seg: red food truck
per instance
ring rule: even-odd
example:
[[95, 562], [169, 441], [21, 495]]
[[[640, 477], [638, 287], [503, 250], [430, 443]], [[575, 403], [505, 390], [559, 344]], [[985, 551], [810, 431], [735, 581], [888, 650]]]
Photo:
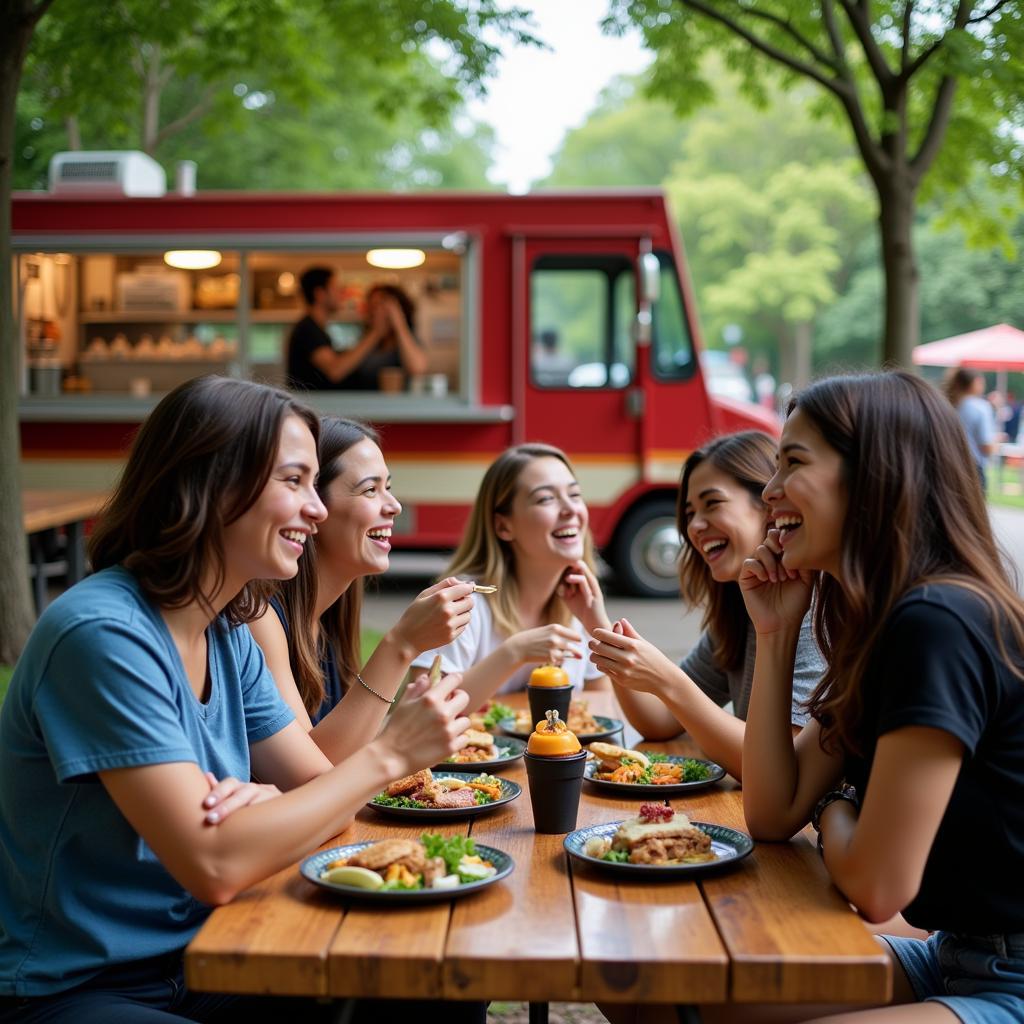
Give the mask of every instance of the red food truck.
[[416, 302], [415, 333], [428, 354], [428, 372], [391, 390], [310, 392], [307, 399], [320, 411], [365, 419], [378, 427], [404, 512], [395, 527], [396, 548], [443, 549], [456, 545], [485, 467], [505, 446], [533, 439], [565, 449], [577, 468], [597, 544], [627, 590], [653, 595], [676, 593], [674, 502], [681, 462], [690, 450], [717, 433], [751, 427], [777, 432], [777, 421], [763, 408], [711, 396], [697, 358], [701, 343], [683, 250], [660, 190], [529, 194], [303, 194], [201, 193], [140, 199], [123, 194], [20, 193], [12, 206], [17, 320], [23, 351], [20, 406], [23, 486], [98, 488], [113, 484], [134, 430], [161, 394], [186, 378], [211, 371], [282, 383], [289, 328], [303, 313], [298, 278], [312, 264], [332, 267], [341, 286], [341, 305], [330, 331], [336, 349], [352, 345], [360, 338], [365, 292], [377, 282], [398, 283]]

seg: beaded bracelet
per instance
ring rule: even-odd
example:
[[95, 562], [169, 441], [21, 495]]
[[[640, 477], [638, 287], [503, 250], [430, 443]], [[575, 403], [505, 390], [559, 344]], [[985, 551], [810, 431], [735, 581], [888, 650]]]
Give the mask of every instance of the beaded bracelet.
[[356, 680], [370, 693], [382, 701], [390, 705], [394, 705], [397, 698], [393, 699], [389, 699], [378, 692], [368, 685], [358, 672], [355, 675]]

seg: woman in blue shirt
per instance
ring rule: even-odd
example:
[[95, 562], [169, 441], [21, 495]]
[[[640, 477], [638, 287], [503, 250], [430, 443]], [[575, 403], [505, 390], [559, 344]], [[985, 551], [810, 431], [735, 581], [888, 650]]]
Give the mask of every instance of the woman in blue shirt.
[[[213, 1019], [215, 1001], [187, 993], [181, 980], [180, 953], [213, 907], [290, 864], [346, 826], [356, 809], [389, 781], [442, 759], [463, 744], [466, 697], [453, 676], [428, 692], [421, 681], [381, 735], [335, 768], [283, 704], [245, 623], [262, 608], [253, 581], [294, 576], [307, 541], [326, 515], [316, 491], [318, 419], [285, 392], [242, 381], [209, 377], [189, 381], [164, 398], [138, 432], [123, 475], [90, 542], [94, 574], [54, 602], [41, 617], [18, 663], [0, 718], [0, 1022]], [[242, 808], [213, 828], [206, 819], [207, 773], [246, 779], [253, 775], [282, 789], [282, 795]]]

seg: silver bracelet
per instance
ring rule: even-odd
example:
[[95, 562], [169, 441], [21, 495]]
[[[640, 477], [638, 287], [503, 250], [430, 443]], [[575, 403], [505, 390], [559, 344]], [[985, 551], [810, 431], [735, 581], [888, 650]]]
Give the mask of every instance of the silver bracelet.
[[368, 685], [358, 672], [355, 675], [356, 680], [370, 693], [382, 701], [390, 705], [394, 705], [397, 698], [393, 699], [389, 699], [378, 692]]

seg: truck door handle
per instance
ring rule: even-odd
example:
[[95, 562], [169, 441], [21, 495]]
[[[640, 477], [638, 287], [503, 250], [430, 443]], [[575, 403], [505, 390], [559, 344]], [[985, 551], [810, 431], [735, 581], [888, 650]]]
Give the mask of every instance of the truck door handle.
[[632, 387], [627, 390], [625, 394], [625, 402], [627, 414], [633, 418], [640, 418], [643, 416], [645, 407], [645, 395], [643, 389], [639, 387]]

